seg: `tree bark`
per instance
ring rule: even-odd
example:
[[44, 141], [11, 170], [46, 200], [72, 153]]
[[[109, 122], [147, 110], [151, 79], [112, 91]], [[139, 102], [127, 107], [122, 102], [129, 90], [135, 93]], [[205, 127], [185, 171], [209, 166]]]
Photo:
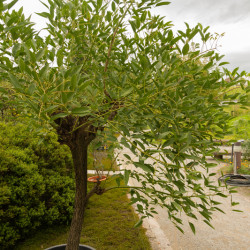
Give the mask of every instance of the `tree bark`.
[[[75, 203], [73, 216], [67, 242], [66, 250], [78, 250], [83, 222], [85, 209], [88, 199], [95, 193], [102, 194], [103, 192], [99, 187], [100, 183], [97, 183], [89, 193], [87, 193], [87, 156], [88, 146], [92, 140], [96, 137], [96, 133], [98, 129], [103, 131], [104, 127], [95, 127], [88, 121], [89, 117], [77, 117], [69, 115], [69, 116], [63, 118], [59, 118], [54, 122], [58, 125], [57, 129], [58, 139], [60, 143], [68, 145], [71, 151], [73, 162], [75, 174], [75, 182], [76, 186], [75, 197]], [[114, 115], [115, 112], [112, 112], [112, 118]]]
[[74, 146], [70, 148], [71, 150], [73, 161], [75, 173], [75, 181], [76, 185], [75, 198], [75, 206], [73, 216], [69, 233], [67, 241], [67, 245], [66, 250], [78, 250], [83, 222], [84, 218], [85, 207], [87, 202], [87, 155], [88, 145], [86, 142], [78, 140], [78, 141]]

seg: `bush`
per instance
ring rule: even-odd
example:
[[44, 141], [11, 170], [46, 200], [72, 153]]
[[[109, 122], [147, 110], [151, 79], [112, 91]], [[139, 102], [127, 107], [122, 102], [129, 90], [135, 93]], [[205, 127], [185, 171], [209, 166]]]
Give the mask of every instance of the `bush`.
[[[241, 168], [237, 167], [237, 174], [248, 175], [250, 175], [250, 162], [246, 160], [245, 160], [241, 162]], [[232, 162], [231, 162], [227, 159], [226, 161], [225, 159], [225, 164], [223, 168], [222, 168], [219, 170], [226, 174], [230, 174], [234, 173], [234, 167]]]
[[[40, 226], [53, 224], [66, 223], [70, 221], [73, 211], [74, 189], [74, 181], [72, 177], [72, 160], [68, 147], [60, 145], [57, 141], [56, 135], [52, 132], [48, 132], [45, 136], [36, 137], [35, 134], [27, 130], [26, 126], [21, 124], [5, 123], [0, 123], [0, 249], [9, 248], [18, 240], [23, 238], [29, 233]], [[45, 142], [39, 143], [42, 137]]]
[[243, 155], [245, 160], [250, 160], [250, 139], [247, 140], [243, 142], [245, 143], [242, 143], [242, 147]]

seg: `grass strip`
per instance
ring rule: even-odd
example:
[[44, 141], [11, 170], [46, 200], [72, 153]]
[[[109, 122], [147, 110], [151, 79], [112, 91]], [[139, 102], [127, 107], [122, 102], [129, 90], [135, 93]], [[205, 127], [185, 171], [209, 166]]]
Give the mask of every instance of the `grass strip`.
[[[145, 233], [145, 229], [142, 227], [134, 228], [134, 224], [137, 222], [138, 218], [129, 204], [129, 200], [127, 197], [127, 191], [120, 189], [115, 189], [100, 196], [94, 195], [90, 200], [86, 210], [84, 224], [81, 239], [81, 244], [85, 244], [93, 247], [99, 250], [126, 250], [130, 249], [135, 250], [150, 250], [151, 248], [149, 241]], [[67, 238], [67, 233], [69, 229], [69, 226], [52, 226], [51, 227], [42, 229], [35, 233], [29, 238], [24, 241], [19, 243], [14, 249], [21, 250], [38, 250], [45, 249], [51, 246], [65, 243]], [[109, 182], [109, 186], [115, 183]]]

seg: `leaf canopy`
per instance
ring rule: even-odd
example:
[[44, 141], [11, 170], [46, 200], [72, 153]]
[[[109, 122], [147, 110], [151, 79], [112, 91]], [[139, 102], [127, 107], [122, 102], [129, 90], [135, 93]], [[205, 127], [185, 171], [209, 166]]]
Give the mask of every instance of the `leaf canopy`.
[[[141, 203], [140, 212], [149, 217], [154, 211], [152, 206], [159, 204], [169, 210], [169, 217], [177, 226], [183, 222], [177, 217], [181, 210], [190, 218], [196, 218], [192, 210], [198, 210], [206, 220], [203, 221], [210, 226], [210, 214], [216, 205], [213, 196], [222, 194], [215, 183], [211, 182], [201, 169], [208, 169], [206, 157], [214, 152], [213, 137], [220, 138], [227, 132], [230, 117], [223, 109], [222, 103], [233, 98], [229, 95], [223, 95], [226, 89], [239, 83], [244, 90], [247, 82], [243, 77], [246, 73], [239, 74], [236, 68], [232, 74], [226, 69], [221, 67], [226, 62], [219, 62], [221, 57], [213, 48], [203, 52], [198, 44], [193, 44], [193, 39], [198, 37], [205, 43], [212, 35], [200, 24], [174, 34], [171, 22], [166, 22], [162, 16], [154, 16], [150, 11], [154, 7], [170, 4], [160, 0], [115, 0], [111, 1], [57, 0], [44, 4], [49, 10], [38, 14], [47, 19], [47, 34], [45, 38], [34, 29], [30, 19], [25, 17], [22, 11], [9, 10], [16, 1], [11, 2], [1, 1], [0, 10], [1, 21], [0, 26], [0, 71], [1, 81], [13, 84], [9, 88], [15, 96], [19, 106], [23, 108], [23, 113], [31, 113], [33, 121], [39, 121], [42, 126], [50, 125], [57, 128], [57, 122], [72, 117], [85, 122], [80, 125], [101, 128], [98, 135], [103, 134], [112, 141], [117, 140], [113, 133], [120, 133], [119, 143], [136, 156], [136, 160], [127, 154], [125, 160], [134, 165], [137, 171], [125, 171], [125, 183], [129, 183], [129, 178], [135, 178], [139, 183], [139, 191], [132, 189], [132, 202]], [[243, 104], [248, 102], [243, 94], [240, 99]], [[191, 230], [195, 232], [195, 226], [190, 222]], [[6, 94], [6, 88], [1, 87], [0, 90]]]

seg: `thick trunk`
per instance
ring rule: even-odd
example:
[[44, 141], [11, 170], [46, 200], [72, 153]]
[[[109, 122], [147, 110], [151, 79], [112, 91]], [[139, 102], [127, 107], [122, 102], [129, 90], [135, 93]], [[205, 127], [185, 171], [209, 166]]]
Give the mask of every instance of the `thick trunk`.
[[[90, 124], [88, 120], [89, 116], [82, 117], [78, 117], [69, 115], [69, 116], [63, 118], [59, 118], [55, 120], [56, 124], [58, 125], [57, 130], [58, 138], [60, 143], [68, 145], [71, 151], [72, 155], [75, 173], [76, 192], [75, 193], [75, 206], [73, 216], [69, 233], [67, 241], [67, 245], [66, 250], [78, 250], [79, 246], [80, 239], [84, 216], [85, 207], [89, 198], [98, 190], [99, 183], [93, 187], [91, 191], [87, 195], [87, 154], [88, 146], [92, 140], [96, 137], [96, 133], [98, 129], [103, 131], [103, 127], [95, 127]], [[100, 189], [98, 193], [101, 193]]]
[[75, 194], [75, 205], [74, 212], [68, 237], [66, 250], [78, 250], [81, 233], [84, 218], [84, 214], [85, 208], [87, 201], [87, 151], [88, 145], [80, 142], [71, 149], [73, 159], [75, 174], [76, 191]]

